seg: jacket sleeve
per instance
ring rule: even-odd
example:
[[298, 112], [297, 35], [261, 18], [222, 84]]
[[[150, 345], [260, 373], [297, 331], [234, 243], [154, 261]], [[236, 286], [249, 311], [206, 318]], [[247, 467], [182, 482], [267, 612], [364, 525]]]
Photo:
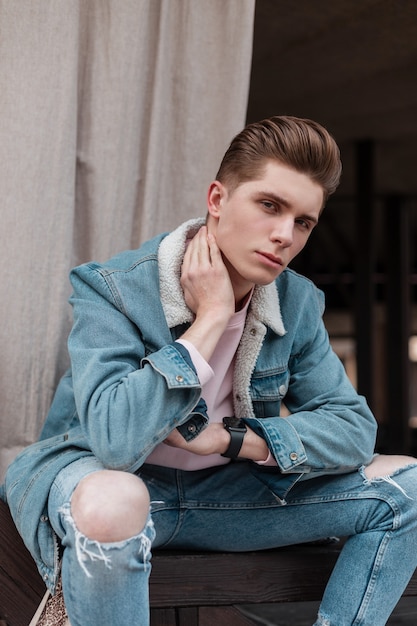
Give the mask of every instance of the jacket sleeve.
[[[71, 362], [75, 403], [81, 426], [94, 454], [109, 468], [133, 471], [139, 467], [154, 448], [176, 427], [184, 423], [199, 400], [201, 391], [200, 383], [194, 367], [183, 347], [178, 348], [172, 341], [169, 329], [163, 326], [157, 312], [147, 311], [146, 325], [157, 328], [161, 323], [162, 333], [155, 331], [154, 335], [163, 335], [156, 350], [149, 349], [149, 337], [145, 331], [145, 338], [138, 321], [133, 322], [121, 305], [113, 284], [91, 264], [72, 270], [71, 277], [73, 294], [70, 300], [73, 307], [74, 321], [68, 344]], [[138, 309], [146, 312], [144, 306], [140, 306], [141, 294], [137, 293]]]
[[[341, 473], [352, 470], [370, 462], [374, 452], [377, 424], [364, 398], [358, 395], [347, 376], [343, 365], [332, 349], [322, 318], [322, 306], [319, 298], [309, 298], [307, 314], [300, 317], [298, 329], [293, 329], [294, 337], [302, 336], [306, 339], [300, 344], [294, 339], [289, 365], [289, 380], [287, 393], [284, 399], [285, 404], [291, 415], [287, 417], [246, 418], [249, 426], [265, 439], [282, 472], [303, 472], [315, 474]], [[299, 332], [300, 324], [305, 332]]]

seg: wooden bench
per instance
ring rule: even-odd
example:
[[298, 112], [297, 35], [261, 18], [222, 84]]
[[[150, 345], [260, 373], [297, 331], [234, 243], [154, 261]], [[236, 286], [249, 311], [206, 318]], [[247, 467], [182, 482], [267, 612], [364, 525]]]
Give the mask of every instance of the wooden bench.
[[[255, 623], [239, 611], [238, 605], [249, 604], [319, 600], [340, 551], [339, 544], [295, 546], [261, 552], [231, 553], [205, 553], [156, 551], [152, 560], [153, 567], [150, 582], [151, 626], [249, 626]], [[31, 557], [17, 533], [7, 506], [0, 500], [0, 626], [28, 626], [45, 591], [45, 587]], [[409, 583], [404, 595], [417, 596], [417, 573]]]

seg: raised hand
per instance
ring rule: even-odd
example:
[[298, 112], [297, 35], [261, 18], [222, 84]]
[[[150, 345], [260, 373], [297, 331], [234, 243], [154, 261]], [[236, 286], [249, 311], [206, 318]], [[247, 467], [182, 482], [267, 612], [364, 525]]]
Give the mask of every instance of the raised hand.
[[212, 314], [218, 313], [228, 318], [234, 313], [234, 294], [229, 275], [214, 237], [212, 234], [208, 234], [207, 227], [203, 226], [191, 241], [185, 254], [182, 266], [181, 283], [187, 305], [197, 316], [208, 311]]

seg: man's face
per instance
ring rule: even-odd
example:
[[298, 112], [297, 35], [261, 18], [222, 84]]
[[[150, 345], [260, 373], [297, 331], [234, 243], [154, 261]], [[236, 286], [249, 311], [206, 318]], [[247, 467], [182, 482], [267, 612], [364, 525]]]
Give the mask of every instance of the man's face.
[[305, 175], [276, 161], [269, 160], [266, 164], [258, 179], [240, 184], [231, 192], [222, 184], [217, 181], [211, 184], [208, 195], [208, 228], [215, 236], [231, 278], [237, 300], [244, 297], [256, 284], [263, 285], [270, 283], [285, 269], [290, 262], [304, 247], [312, 230], [318, 221], [323, 202], [323, 188]]

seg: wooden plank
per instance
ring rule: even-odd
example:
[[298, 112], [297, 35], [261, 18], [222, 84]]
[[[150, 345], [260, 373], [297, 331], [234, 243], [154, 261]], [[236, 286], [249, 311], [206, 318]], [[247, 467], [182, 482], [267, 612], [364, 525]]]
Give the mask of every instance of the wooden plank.
[[167, 554], [161, 551], [154, 553], [150, 592], [151, 606], [207, 606], [313, 600], [320, 599], [330, 574], [336, 561], [340, 548], [333, 546], [296, 546], [288, 548], [259, 552], [237, 553], [187, 553]]
[[176, 621], [177, 626], [197, 626], [200, 624], [199, 619], [199, 611], [198, 607], [185, 607], [187, 608], [182, 607], [177, 609], [177, 623]]
[[151, 609], [150, 614], [150, 626], [177, 626], [176, 613], [176, 608], [162, 608], [160, 609]]
[[[257, 623], [241, 613], [236, 607], [231, 606], [229, 607], [200, 607], [199, 612], [199, 617], [198, 626], [213, 626], [214, 624], [217, 626], [256, 626]], [[194, 623], [188, 622], [185, 626], [194, 626]]]
[[[340, 543], [326, 546], [309, 545], [305, 546], [297, 546], [257, 552], [237, 553], [194, 553], [186, 552], [166, 553], [162, 551], [154, 553], [150, 590], [151, 606], [213, 606], [283, 602], [296, 602], [320, 600], [341, 549]], [[417, 596], [417, 571], [413, 576], [403, 595], [408, 596]]]
[[30, 554], [24, 545], [15, 527], [8, 508], [4, 502], [0, 500], [0, 617], [10, 626], [27, 626], [36, 610], [45, 592], [45, 586]]

